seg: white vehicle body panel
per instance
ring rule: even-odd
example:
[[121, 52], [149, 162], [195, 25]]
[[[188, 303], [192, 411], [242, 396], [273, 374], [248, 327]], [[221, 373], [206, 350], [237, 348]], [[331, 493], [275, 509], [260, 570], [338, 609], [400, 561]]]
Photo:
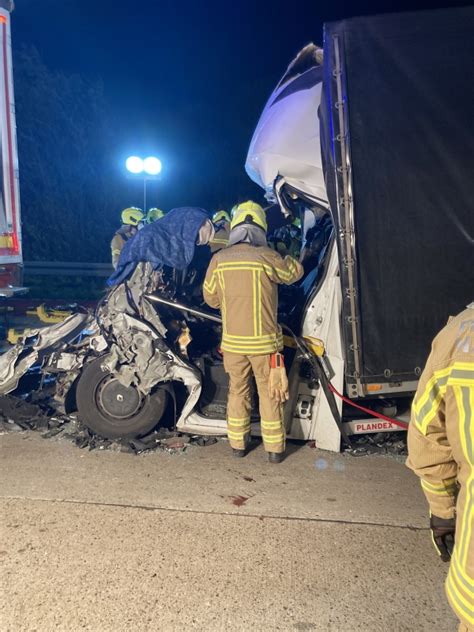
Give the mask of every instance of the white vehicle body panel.
[[[281, 82], [268, 101], [251, 141], [246, 164], [246, 170], [251, 179], [264, 189], [267, 200], [278, 201], [285, 215], [286, 210], [281, 203], [280, 191], [286, 184], [321, 207], [329, 208], [322, 165], [318, 111], [321, 100], [322, 84], [322, 73], [320, 68], [314, 66], [308, 70]], [[319, 338], [324, 342], [327, 354], [335, 374], [331, 382], [339, 391], [343, 391], [344, 371], [342, 336], [340, 324], [341, 304], [342, 298], [336, 244], [331, 245], [330, 261], [325, 278], [307, 310], [302, 327], [301, 335]], [[299, 377], [300, 363], [294, 362], [289, 375], [290, 397], [285, 409], [285, 424], [289, 438], [315, 440], [318, 447], [339, 452], [341, 436], [321, 388], [312, 389]], [[303, 232], [308, 231], [307, 221], [314, 221], [314, 214], [309, 212], [305, 217]], [[338, 409], [342, 411], [342, 401], [337, 401]]]
[[[327, 207], [328, 203], [321, 158], [318, 110], [321, 101], [322, 81], [316, 81], [320, 77], [306, 77], [311, 73], [315, 73], [319, 69], [312, 68], [301, 75], [294, 81], [287, 82], [277, 88], [271, 96], [263, 112], [250, 144], [246, 164], [246, 170], [250, 178], [265, 190], [266, 197], [271, 201], [277, 201], [274, 188], [277, 178], [282, 177], [286, 183]], [[289, 89], [296, 80], [311, 87], [290, 92]]]
[[[343, 388], [344, 368], [340, 322], [341, 300], [341, 290], [338, 269], [337, 249], [333, 242], [329, 265], [324, 281], [308, 307], [302, 329], [302, 335], [321, 339], [324, 342], [328, 358], [335, 374], [332, 380], [333, 385], [341, 392]], [[297, 439], [314, 440], [319, 448], [338, 452], [340, 448], [340, 434], [321, 388], [311, 389], [299, 377], [299, 362], [294, 362], [289, 377], [291, 398], [287, 405], [285, 422], [290, 437]], [[340, 413], [342, 409], [342, 401], [338, 400], [337, 404]], [[307, 402], [307, 406], [302, 406], [303, 401]]]

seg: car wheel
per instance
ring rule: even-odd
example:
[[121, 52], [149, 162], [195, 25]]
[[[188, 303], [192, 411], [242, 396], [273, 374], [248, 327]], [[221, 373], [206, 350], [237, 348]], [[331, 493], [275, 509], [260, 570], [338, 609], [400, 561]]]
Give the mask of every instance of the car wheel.
[[95, 433], [107, 439], [126, 438], [135, 438], [145, 435], [158, 424], [165, 410], [167, 399], [167, 392], [161, 388], [144, 397], [135, 386], [126, 387], [122, 385], [114, 375], [101, 369], [102, 359], [98, 358], [86, 365], [78, 381], [76, 393], [77, 408], [81, 422]]

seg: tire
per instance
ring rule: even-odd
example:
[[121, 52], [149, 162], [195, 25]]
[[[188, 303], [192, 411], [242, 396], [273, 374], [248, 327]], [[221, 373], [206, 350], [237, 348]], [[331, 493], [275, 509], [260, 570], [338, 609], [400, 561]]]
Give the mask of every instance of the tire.
[[79, 417], [82, 423], [95, 433], [107, 439], [128, 438], [137, 438], [150, 432], [159, 422], [164, 412], [167, 401], [167, 391], [160, 389], [144, 397], [134, 386], [125, 387], [110, 373], [101, 370], [102, 359], [98, 358], [86, 365], [78, 381], [76, 393], [77, 406]]

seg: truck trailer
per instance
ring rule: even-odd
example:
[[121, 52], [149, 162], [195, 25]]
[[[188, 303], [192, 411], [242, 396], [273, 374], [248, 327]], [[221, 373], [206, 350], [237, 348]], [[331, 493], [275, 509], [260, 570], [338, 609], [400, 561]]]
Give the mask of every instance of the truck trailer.
[[[285, 214], [302, 217], [304, 235], [329, 216], [335, 233], [331, 247], [335, 263], [322, 274], [334, 274], [334, 284], [314, 289], [315, 300], [310, 307], [318, 313], [315, 319], [308, 314], [303, 323], [303, 333], [324, 339], [336, 373], [335, 380], [352, 399], [400, 398], [413, 395], [433, 338], [450, 317], [471, 302], [474, 291], [474, 204], [470, 189], [474, 170], [474, 137], [472, 133], [474, 87], [468, 77], [474, 53], [474, 7], [355, 18], [324, 25], [324, 49], [310, 44], [300, 52], [268, 101], [251, 143], [246, 165], [249, 176], [264, 188], [267, 199], [278, 203]], [[350, 423], [349, 430], [365, 431], [371, 424]], [[394, 429], [389, 425], [377, 424], [380, 431]]]
[[18, 160], [16, 131], [12, 59], [10, 14], [13, 9], [13, 2], [9, 0], [0, 0], [0, 154], [0, 297], [7, 297], [26, 291], [21, 285], [22, 281], [22, 249]]

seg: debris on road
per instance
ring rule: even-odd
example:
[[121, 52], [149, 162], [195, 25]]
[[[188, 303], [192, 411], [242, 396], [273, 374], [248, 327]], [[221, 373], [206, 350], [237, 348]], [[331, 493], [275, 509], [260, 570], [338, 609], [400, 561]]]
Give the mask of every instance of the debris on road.
[[[160, 428], [138, 439], [105, 439], [94, 433], [80, 422], [75, 415], [59, 414], [54, 408], [51, 394], [45, 388], [41, 393], [37, 392], [22, 396], [4, 395], [0, 397], [0, 432], [40, 431], [45, 439], [62, 438], [72, 441], [79, 449], [98, 450], [112, 450], [135, 454], [147, 453], [158, 449], [172, 454], [184, 452], [192, 445], [203, 447], [216, 443], [219, 438], [211, 436], [184, 435], [172, 429]], [[406, 434], [398, 432], [361, 435], [353, 439], [354, 449], [346, 449], [343, 454], [357, 457], [372, 455], [379, 455], [404, 460], [407, 454]], [[231, 497], [237, 506], [246, 502], [245, 497]], [[249, 476], [243, 476], [245, 482], [256, 482]], [[308, 442], [309, 448], [318, 447], [312, 442]]]
[[408, 453], [407, 446], [406, 433], [396, 432], [392, 433], [382, 433], [362, 435], [352, 438], [353, 448], [344, 450], [344, 454], [350, 455], [354, 457], [372, 455], [385, 455], [404, 460]]
[[160, 428], [139, 439], [122, 439], [108, 440], [95, 434], [81, 423], [75, 415], [58, 415], [49, 404], [50, 399], [46, 396], [29, 401], [25, 398], [8, 395], [0, 396], [0, 433], [27, 431], [42, 431], [41, 438], [50, 439], [54, 437], [70, 440], [80, 449], [97, 450], [111, 450], [139, 454], [159, 449], [171, 454], [183, 452], [191, 445], [203, 447], [216, 443], [218, 438], [202, 436], [187, 436], [167, 428]]
[[17, 397], [8, 395], [0, 397], [0, 431], [8, 431], [14, 429], [13, 425], [23, 430], [32, 429], [43, 429], [48, 427], [49, 418], [47, 414], [39, 405], [29, 402]]

